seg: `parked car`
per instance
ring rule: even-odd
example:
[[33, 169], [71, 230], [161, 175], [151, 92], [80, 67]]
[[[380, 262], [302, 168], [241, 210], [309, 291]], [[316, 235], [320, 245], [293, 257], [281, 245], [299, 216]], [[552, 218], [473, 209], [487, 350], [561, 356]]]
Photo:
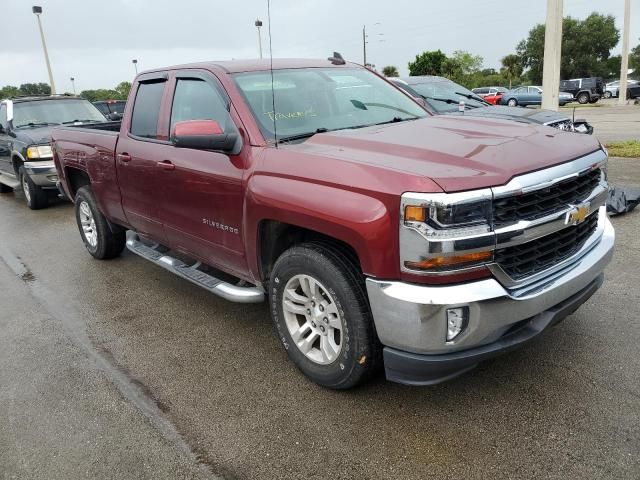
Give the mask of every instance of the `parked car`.
[[124, 248], [224, 298], [241, 303], [268, 300], [277, 335], [290, 359], [306, 376], [321, 385], [338, 390], [351, 387], [371, 376], [382, 363], [390, 380], [415, 385], [433, 384], [458, 376], [485, 359], [524, 344], [575, 311], [598, 289], [613, 251], [614, 233], [605, 211], [607, 154], [594, 137], [564, 134], [536, 125], [466, 116], [431, 116], [417, 103], [375, 73], [335, 57], [329, 61], [287, 60], [260, 60], [194, 64], [145, 72], [136, 77], [119, 131], [112, 123], [90, 127], [62, 127], [52, 131], [54, 157], [64, 192], [74, 200], [79, 233], [90, 255], [101, 260], [118, 256]]
[[[458, 115], [499, 118], [549, 126], [563, 130], [574, 132], [591, 134], [594, 128], [584, 120], [573, 120], [562, 113], [545, 110], [489, 105], [487, 98], [483, 99], [460, 85], [446, 78], [435, 76], [414, 76], [410, 77], [388, 79], [423, 104], [430, 112], [435, 114]], [[464, 111], [460, 109], [459, 101], [464, 102]]]
[[[631, 99], [640, 97], [640, 83], [635, 80], [628, 79], [627, 92], [627, 98]], [[618, 97], [619, 95], [619, 85], [621, 81], [617, 80], [606, 84], [605, 89], [604, 96], [605, 98]]]
[[566, 80], [562, 80], [560, 83], [560, 90], [571, 94], [576, 101], [581, 104], [596, 103], [604, 94], [605, 85], [600, 77], [590, 77], [588, 78], [582, 78]]
[[107, 100], [105, 101], [97, 101], [93, 103], [107, 119], [112, 120], [118, 120], [122, 119], [123, 114], [126, 103], [126, 101], [120, 100]]
[[106, 119], [88, 100], [73, 96], [34, 96], [9, 98], [0, 102], [0, 193], [12, 192], [16, 188], [22, 188], [28, 206], [33, 210], [47, 207], [50, 194], [58, 194], [56, 184], [58, 177], [52, 158], [50, 143], [50, 136], [52, 127], [63, 124], [103, 123]]
[[493, 105], [498, 104], [503, 95], [509, 90], [504, 87], [480, 87], [472, 89], [472, 92], [483, 98], [487, 102]]
[[[522, 86], [509, 91], [502, 95], [499, 103], [502, 105], [507, 105], [512, 107], [519, 106], [542, 105], [542, 87], [538, 86]], [[569, 93], [561, 91], [559, 93], [558, 102], [561, 107], [573, 101], [573, 96]]]

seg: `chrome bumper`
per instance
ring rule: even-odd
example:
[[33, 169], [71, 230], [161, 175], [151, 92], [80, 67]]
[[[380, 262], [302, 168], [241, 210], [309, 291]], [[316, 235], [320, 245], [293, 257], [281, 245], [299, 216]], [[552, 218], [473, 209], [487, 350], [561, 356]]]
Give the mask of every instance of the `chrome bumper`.
[[58, 180], [58, 174], [53, 160], [49, 161], [24, 162], [24, 167], [31, 180], [38, 186], [56, 188], [56, 183]]
[[[585, 289], [600, 276], [613, 255], [615, 233], [606, 213], [606, 207], [600, 207], [598, 228], [583, 249], [579, 252], [560, 270], [555, 269], [543, 278], [539, 278], [534, 284], [508, 289], [494, 278], [450, 286], [431, 286], [367, 279], [366, 284], [378, 337], [383, 345], [407, 352], [419, 354], [445, 354], [467, 350], [496, 342], [514, 324], [545, 312]], [[469, 319], [467, 328], [452, 342], [446, 342], [446, 309], [463, 306], [469, 307]]]

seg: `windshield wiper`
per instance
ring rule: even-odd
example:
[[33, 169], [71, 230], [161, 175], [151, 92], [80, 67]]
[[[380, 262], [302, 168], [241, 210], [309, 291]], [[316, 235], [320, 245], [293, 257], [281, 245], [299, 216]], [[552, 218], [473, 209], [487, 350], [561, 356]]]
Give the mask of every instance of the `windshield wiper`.
[[103, 123], [99, 120], [89, 119], [74, 119], [76, 120], [62, 122], [63, 125], [77, 123]]
[[54, 125], [59, 125], [59, 123], [51, 122], [30, 122], [30, 123], [19, 125], [18, 125], [14, 128], [33, 127], [43, 126]]
[[474, 94], [467, 94], [459, 92], [453, 92], [456, 94], [475, 101], [478, 101], [484, 104], [489, 104], [485, 100], [478, 96]]
[[307, 132], [299, 134], [282, 137], [277, 140], [277, 143], [285, 143], [297, 140], [305, 139], [313, 136], [318, 133], [324, 133], [330, 130], [326, 128], [319, 128], [312, 132]]

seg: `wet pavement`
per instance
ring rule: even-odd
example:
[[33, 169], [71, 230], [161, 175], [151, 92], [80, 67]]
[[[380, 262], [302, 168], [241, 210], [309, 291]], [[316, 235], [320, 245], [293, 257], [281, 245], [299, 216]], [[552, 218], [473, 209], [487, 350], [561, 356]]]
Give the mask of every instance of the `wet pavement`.
[[[292, 365], [273, 334], [266, 305], [230, 304], [129, 253], [111, 261], [95, 261], [83, 248], [70, 204], [59, 203], [44, 211], [27, 211], [20, 193], [0, 196], [0, 478], [241, 478], [379, 478], [383, 479], [466, 478], [638, 478], [640, 470], [640, 311], [639, 211], [615, 219], [617, 251], [603, 288], [574, 315], [525, 348], [486, 363], [454, 381], [428, 388], [413, 388], [387, 383], [381, 377], [361, 388], [343, 393], [325, 390], [307, 381]], [[640, 187], [640, 160], [615, 160], [610, 167], [611, 180]]]

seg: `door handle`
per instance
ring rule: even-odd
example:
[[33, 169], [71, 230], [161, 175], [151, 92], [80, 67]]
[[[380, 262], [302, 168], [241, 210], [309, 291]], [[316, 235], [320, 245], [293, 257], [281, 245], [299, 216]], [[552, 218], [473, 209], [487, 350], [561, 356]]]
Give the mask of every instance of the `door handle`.
[[132, 159], [132, 158], [129, 154], [125, 153], [120, 153], [116, 156], [118, 160], [124, 163], [130, 162]]
[[157, 162], [157, 165], [163, 169], [166, 170], [174, 170], [175, 168], [175, 166], [171, 161], [167, 160], [162, 160], [164, 161]]

